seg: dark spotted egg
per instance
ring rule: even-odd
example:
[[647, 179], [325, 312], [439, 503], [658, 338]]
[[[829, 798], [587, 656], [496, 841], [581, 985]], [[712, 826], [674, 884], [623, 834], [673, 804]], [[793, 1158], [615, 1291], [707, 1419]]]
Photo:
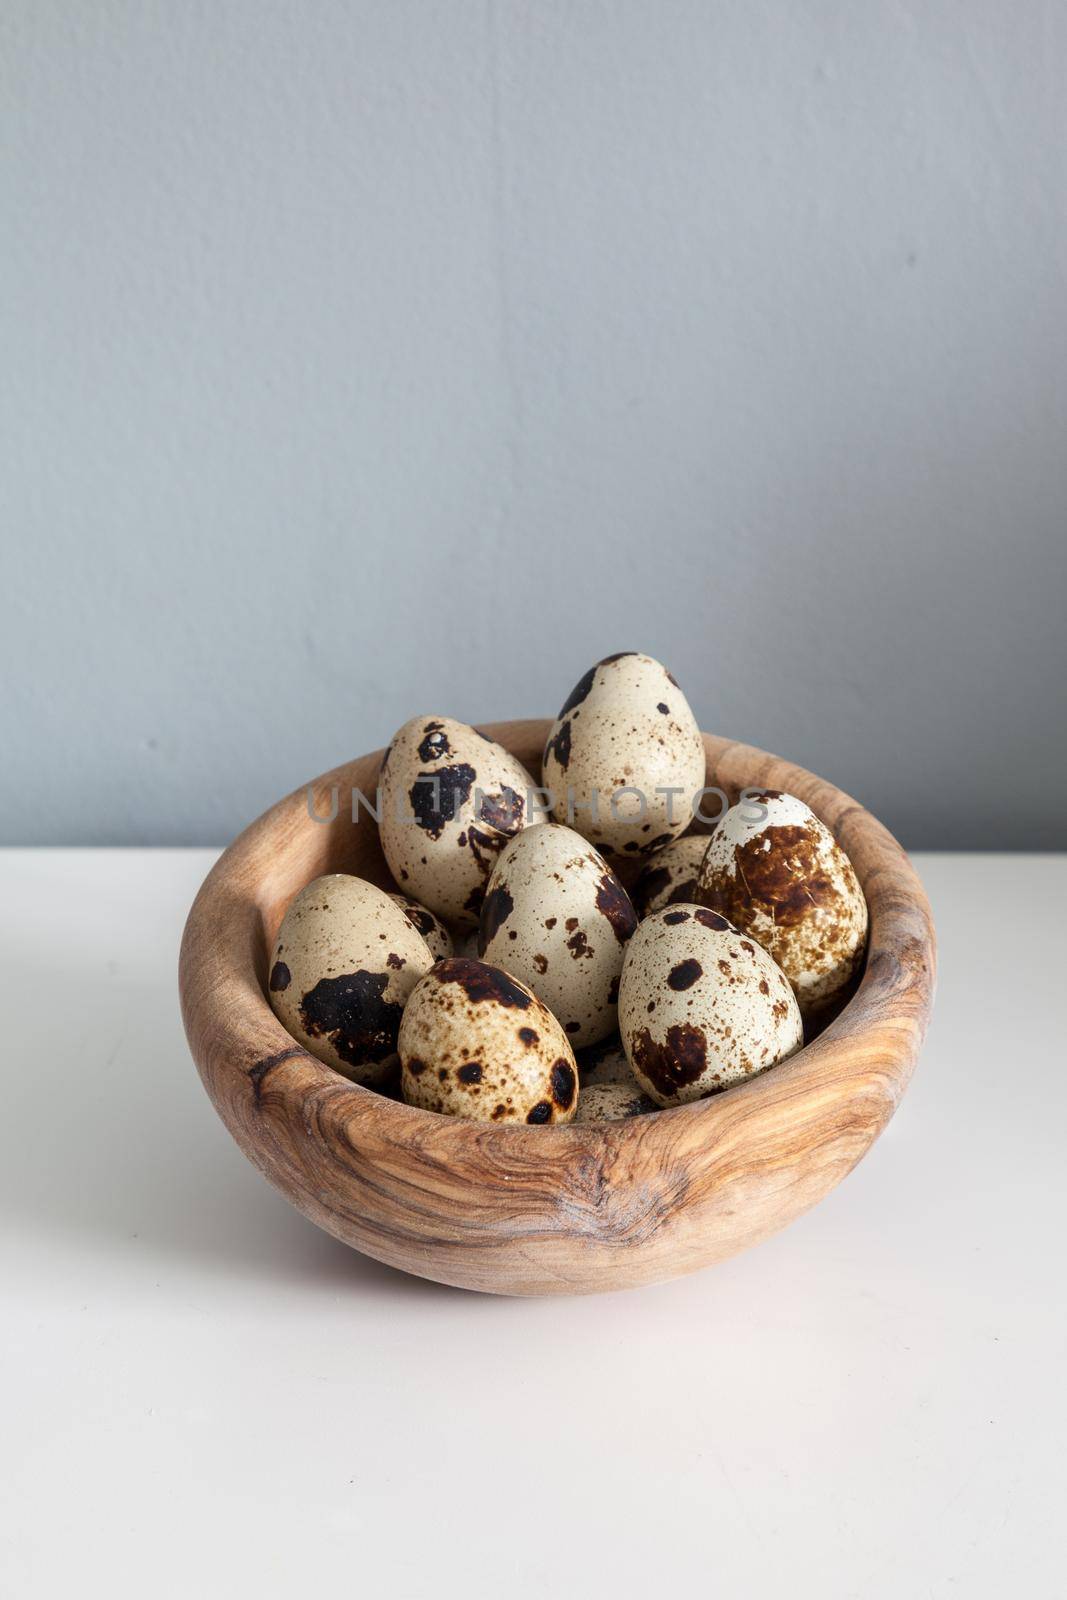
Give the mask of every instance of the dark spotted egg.
[[639, 917], [643, 917], [672, 903], [695, 903], [695, 892], [700, 869], [709, 841], [709, 834], [685, 835], [669, 843], [651, 857], [643, 868], [633, 888], [632, 898]]
[[519, 977], [555, 1014], [575, 1047], [593, 1043], [616, 1031], [618, 987], [625, 947], [638, 922], [629, 897], [602, 857], [575, 830], [553, 823], [539, 823], [525, 829], [507, 844], [493, 871], [481, 909], [479, 955]]
[[403, 911], [408, 920], [426, 942], [435, 961], [453, 954], [453, 943], [451, 935], [444, 923], [425, 906], [407, 896], [393, 892], [390, 897]]
[[413, 718], [395, 734], [384, 759], [380, 779], [379, 836], [389, 867], [400, 890], [459, 927], [475, 927], [487, 879], [504, 844], [527, 824], [533, 780], [522, 765], [504, 749], [466, 724], [442, 717], [426, 716]]
[[620, 1083], [608, 1083], [582, 1088], [575, 1122], [618, 1121], [657, 1110], [657, 1104], [640, 1090], [632, 1078], [630, 1084]]
[[618, 857], [639, 857], [657, 850], [685, 831], [692, 819], [692, 802], [705, 780], [705, 755], [701, 733], [684, 695], [665, 666], [644, 654], [626, 652], [603, 659], [580, 679], [563, 706], [548, 738], [543, 757], [543, 784], [552, 794], [554, 818], [575, 828], [604, 853]]
[[841, 996], [862, 962], [868, 924], [867, 904], [849, 859], [826, 827], [802, 801], [792, 795], [767, 790], [750, 792], [724, 815], [712, 837], [701, 870], [696, 899], [721, 913], [766, 949], [789, 978], [804, 1016], [816, 1016]]
[[311, 1053], [348, 1078], [363, 1084], [380, 1084], [396, 1066], [398, 1033], [404, 1005], [419, 978], [430, 969], [433, 959], [429, 947], [388, 894], [358, 877], [335, 873], [315, 879], [294, 898], [282, 921], [268, 971], [268, 995], [274, 1012], [291, 1035]]
[[566, 1035], [548, 1008], [524, 985], [499, 968], [480, 961], [455, 957], [437, 962], [415, 987], [405, 1010], [399, 1036], [403, 1098], [421, 1109], [484, 1121], [538, 1125], [572, 1121], [578, 1104], [578, 1080], [574, 1055]]
[[620, 1034], [638, 1084], [662, 1107], [698, 1099], [768, 1069], [798, 1050], [802, 1043], [802, 1017], [787, 979], [763, 949], [715, 912], [693, 905], [676, 905], [652, 914], [640, 924], [628, 947], [621, 980], [619, 1006]]

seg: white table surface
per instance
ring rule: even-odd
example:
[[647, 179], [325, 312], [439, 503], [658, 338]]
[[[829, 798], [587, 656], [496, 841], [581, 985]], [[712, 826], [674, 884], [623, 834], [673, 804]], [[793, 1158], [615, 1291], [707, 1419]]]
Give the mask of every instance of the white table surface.
[[1065, 1286], [1067, 858], [920, 856], [940, 935], [941, 977], [934, 1021], [913, 1085], [889, 1131], [850, 1178], [811, 1214], [750, 1254], [673, 1285], [596, 1298], [520, 1302], [438, 1288], [366, 1261], [308, 1224], [245, 1163], [201, 1091], [178, 1020], [175, 968], [181, 926], [210, 851], [0, 851], [0, 995], [3, 1005], [0, 1302], [0, 1595], [25, 1596], [419, 1596], [647, 1595], [928, 1597], [1064, 1594]]

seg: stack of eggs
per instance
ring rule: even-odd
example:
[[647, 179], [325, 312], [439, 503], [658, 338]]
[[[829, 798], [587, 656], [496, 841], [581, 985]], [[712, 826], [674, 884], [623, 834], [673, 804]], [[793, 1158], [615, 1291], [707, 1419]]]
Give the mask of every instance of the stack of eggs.
[[566, 700], [545, 744], [541, 785], [510, 753], [468, 725], [437, 715], [413, 718], [395, 734], [382, 763], [378, 807], [380, 840], [397, 892], [340, 873], [317, 879], [296, 896], [282, 921], [269, 970], [269, 998], [282, 1024], [307, 1050], [350, 1079], [434, 1112], [496, 1122], [539, 1124], [619, 1119], [701, 1098], [771, 1068], [801, 1048], [804, 1035], [841, 1005], [862, 962], [868, 911], [852, 865], [827, 829], [797, 797], [748, 789], [711, 832], [692, 830], [706, 779], [703, 741], [692, 712], [671, 673], [650, 657], [632, 652], [608, 657], [586, 672]]

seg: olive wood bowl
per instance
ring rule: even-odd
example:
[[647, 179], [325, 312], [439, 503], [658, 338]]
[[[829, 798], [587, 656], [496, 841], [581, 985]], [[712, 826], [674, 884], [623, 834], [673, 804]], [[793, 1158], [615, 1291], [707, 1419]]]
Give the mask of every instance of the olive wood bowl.
[[[213, 1104], [246, 1156], [312, 1221], [365, 1254], [419, 1276], [475, 1290], [522, 1295], [596, 1292], [670, 1279], [729, 1257], [780, 1229], [820, 1200], [848, 1173], [887, 1124], [908, 1084], [928, 1021], [934, 988], [935, 938], [927, 897], [901, 846], [874, 817], [838, 789], [795, 765], [745, 745], [706, 735], [707, 781], [735, 797], [747, 785], [785, 790], [801, 797], [834, 833], [855, 866], [871, 911], [866, 965], [854, 996], [831, 1024], [799, 1053], [766, 1073], [708, 1099], [614, 1123], [537, 1127], [485, 1124], [417, 1110], [348, 1081], [297, 1045], [274, 1016], [264, 992], [268, 953], [289, 900], [315, 875], [343, 869], [392, 889], [373, 818], [351, 819], [351, 789], [374, 797], [382, 751], [352, 760], [281, 801], [237, 837], [209, 874], [189, 914], [180, 955], [180, 994], [189, 1045]], [[485, 726], [536, 775], [549, 721], [528, 719]], [[332, 823], [312, 820], [329, 815], [335, 786], [340, 800]]]

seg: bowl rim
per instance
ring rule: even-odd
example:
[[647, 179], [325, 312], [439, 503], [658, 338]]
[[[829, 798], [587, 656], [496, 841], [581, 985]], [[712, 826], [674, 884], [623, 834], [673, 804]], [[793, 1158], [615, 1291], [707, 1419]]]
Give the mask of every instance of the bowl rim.
[[[439, 1215], [421, 1237], [417, 1195], [409, 1195], [414, 1229], [406, 1247], [377, 1238], [365, 1215], [365, 1168], [397, 1170], [409, 1152], [422, 1170], [489, 1171], [506, 1186], [505, 1157], [527, 1174], [539, 1167], [610, 1170], [615, 1189], [656, 1160], [656, 1145], [673, 1160], [754, 1132], [766, 1113], [818, 1117], [857, 1095], [863, 1103], [840, 1172], [777, 1225], [806, 1209], [858, 1160], [888, 1120], [907, 1086], [929, 1018], [935, 984], [936, 950], [932, 916], [923, 888], [904, 850], [883, 825], [851, 797], [801, 767], [738, 741], [704, 734], [708, 783], [734, 797], [744, 785], [798, 794], [829, 828], [852, 860], [870, 908], [867, 958], [854, 996], [825, 1030], [784, 1063], [711, 1097], [614, 1123], [593, 1122], [535, 1126], [480, 1123], [414, 1108], [345, 1079], [298, 1044], [275, 1016], [265, 993], [268, 950], [286, 905], [298, 888], [321, 872], [353, 870], [392, 890], [375, 832], [373, 859], [346, 869], [358, 830], [341, 806], [330, 824], [311, 821], [332, 808], [332, 791], [373, 791], [383, 750], [342, 763], [278, 801], [241, 833], [214, 864], [189, 911], [178, 965], [182, 1014], [191, 1050], [209, 1095], [246, 1155], [312, 1219], [362, 1250], [427, 1276], [442, 1277], [434, 1245], [461, 1247], [465, 1237], [441, 1238]], [[478, 725], [530, 766], [552, 726], [548, 718]], [[539, 1209], [554, 1218], [551, 1195]]]

